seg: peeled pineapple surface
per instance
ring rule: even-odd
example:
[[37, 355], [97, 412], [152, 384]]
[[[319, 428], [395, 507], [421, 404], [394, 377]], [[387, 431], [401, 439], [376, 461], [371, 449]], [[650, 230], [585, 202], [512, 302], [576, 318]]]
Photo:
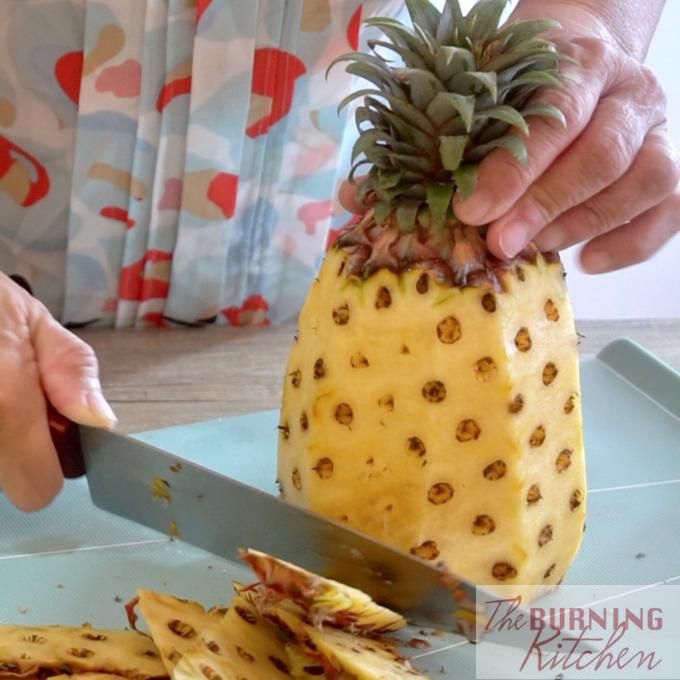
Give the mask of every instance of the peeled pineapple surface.
[[438, 286], [429, 275], [416, 269], [397, 276], [385, 268], [360, 283], [343, 275], [346, 253], [335, 248], [328, 255], [300, 313], [298, 339], [289, 356], [281, 412], [278, 476], [285, 499], [354, 527], [421, 558], [443, 563], [453, 572], [485, 587], [517, 585], [517, 593], [530, 600], [559, 583], [579, 550], [584, 526], [586, 484], [581, 417], [577, 338], [561, 265], [547, 262], [540, 254], [535, 264], [525, 264], [503, 274], [503, 292], [481, 287], [454, 288]]

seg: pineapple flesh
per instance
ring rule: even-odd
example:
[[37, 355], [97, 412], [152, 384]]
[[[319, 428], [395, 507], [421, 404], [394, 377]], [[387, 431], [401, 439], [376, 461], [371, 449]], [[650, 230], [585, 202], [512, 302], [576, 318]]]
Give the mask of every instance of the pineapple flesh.
[[279, 429], [278, 480], [285, 499], [354, 527], [485, 587], [510, 586], [528, 602], [560, 582], [579, 551], [584, 527], [586, 484], [581, 412], [577, 336], [562, 265], [555, 253], [540, 253], [530, 246], [512, 262], [498, 262], [485, 247], [485, 230], [459, 223], [451, 205], [455, 192], [467, 195], [474, 189], [477, 162], [494, 148], [504, 147], [523, 160], [525, 117], [539, 114], [560, 119], [559, 111], [529, 102], [539, 86], [557, 83], [559, 56], [550, 43], [537, 36], [551, 23], [536, 21], [498, 27], [504, 0], [482, 0], [464, 17], [456, 0], [447, 0], [441, 13], [425, 0], [407, 1], [415, 29], [398, 26], [394, 20], [369, 20], [383, 30], [407, 65], [398, 69], [374, 55], [352, 54], [350, 69], [378, 86], [357, 110], [357, 122], [373, 124], [361, 132], [355, 152], [373, 166], [357, 191], [367, 210], [358, 222], [348, 226], [328, 253], [300, 313], [297, 338], [287, 363]]

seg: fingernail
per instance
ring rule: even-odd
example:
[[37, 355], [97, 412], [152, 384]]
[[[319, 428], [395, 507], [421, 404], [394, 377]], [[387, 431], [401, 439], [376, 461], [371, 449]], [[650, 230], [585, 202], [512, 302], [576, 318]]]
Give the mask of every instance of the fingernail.
[[596, 250], [598, 251], [585, 251], [581, 257], [581, 262], [584, 269], [586, 271], [593, 274], [608, 271], [611, 265], [611, 258], [607, 252]]
[[500, 248], [507, 258], [513, 258], [522, 250], [526, 247], [529, 235], [527, 229], [523, 223], [519, 222], [510, 222], [502, 228], [499, 240]]
[[87, 393], [86, 401], [89, 411], [94, 417], [97, 425], [112, 429], [117, 425], [118, 420], [113, 410], [106, 400], [101, 392], [94, 390]]
[[463, 200], [457, 192], [454, 196], [454, 210], [461, 220], [473, 224], [482, 224], [489, 212], [489, 208], [491, 203], [490, 196], [482, 190], [478, 189], [468, 198]]

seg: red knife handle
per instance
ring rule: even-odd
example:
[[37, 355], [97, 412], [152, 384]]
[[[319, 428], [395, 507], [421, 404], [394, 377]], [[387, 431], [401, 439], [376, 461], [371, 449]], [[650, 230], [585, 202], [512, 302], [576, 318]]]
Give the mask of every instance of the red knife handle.
[[61, 414], [48, 402], [48, 418], [51, 436], [59, 458], [64, 477], [68, 479], [74, 479], [85, 475], [85, 466], [80, 437], [80, 433], [78, 425]]

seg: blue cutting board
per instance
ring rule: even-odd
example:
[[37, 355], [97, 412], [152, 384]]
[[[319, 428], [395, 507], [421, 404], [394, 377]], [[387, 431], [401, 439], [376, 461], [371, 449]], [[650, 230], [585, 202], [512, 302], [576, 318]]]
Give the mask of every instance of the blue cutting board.
[[[607, 584], [636, 586], [680, 581], [680, 542], [670, 539], [669, 531], [680, 526], [680, 376], [629, 339], [619, 339], [594, 356], [582, 358], [582, 385], [589, 486], [587, 530], [580, 553], [564, 584], [584, 585]], [[127, 624], [121, 602], [133, 598], [138, 587], [162, 590], [210, 605], [229, 603], [232, 579], [248, 580], [252, 574], [242, 567], [95, 508], [90, 501], [85, 480], [68, 482], [64, 491], [49, 509], [34, 515], [19, 514], [0, 496], [0, 623], [77, 625], [88, 622], [97, 627], [123, 627]], [[275, 494], [277, 411], [267, 411], [138, 434], [138, 438]], [[428, 637], [431, 647], [412, 652], [420, 669], [433, 676], [463, 679], [475, 678], [475, 649], [459, 636]], [[499, 669], [514, 652], [508, 648], [498, 653]], [[237, 517], [208, 517], [206, 521], [227, 523], [238, 521]]]

